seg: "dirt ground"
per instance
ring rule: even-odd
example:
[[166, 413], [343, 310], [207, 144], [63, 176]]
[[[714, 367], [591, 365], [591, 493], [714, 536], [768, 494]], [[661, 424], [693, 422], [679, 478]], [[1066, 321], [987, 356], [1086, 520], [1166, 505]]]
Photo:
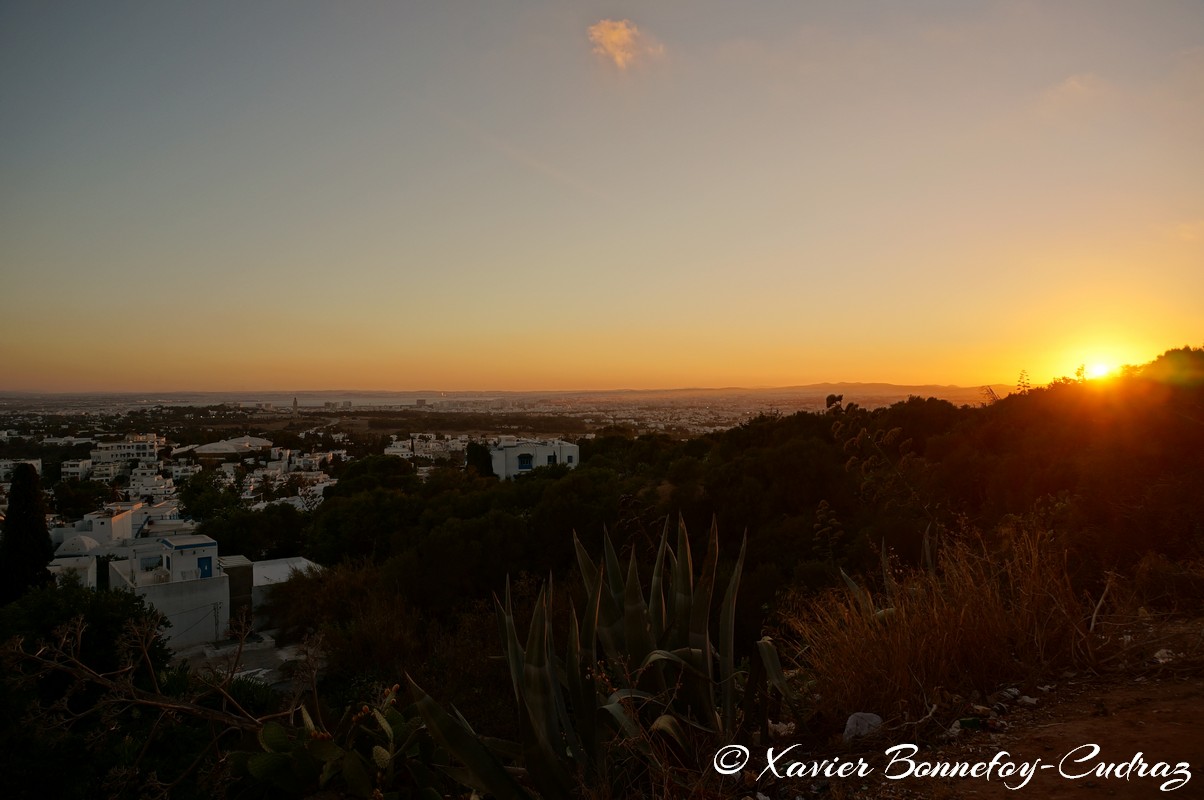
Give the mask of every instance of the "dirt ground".
[[[1204, 798], [1204, 674], [1189, 677], [1165, 676], [1158, 677], [1112, 678], [1102, 681], [1067, 681], [1053, 691], [1045, 708], [1015, 711], [1006, 718], [1011, 727], [1004, 733], [964, 733], [965, 742], [931, 751], [922, 751], [911, 758], [915, 761], [989, 762], [998, 752], [1007, 752], [1006, 760], [1018, 764], [1041, 759], [1030, 780], [1022, 786], [1024, 778], [911, 778], [880, 782], [881, 797], [892, 796], [882, 784], [898, 783], [896, 797], [977, 798], [984, 800], [1022, 795], [1059, 800], [1097, 798], [1152, 798], [1171, 791], [1178, 798]], [[1145, 778], [1130, 768], [1136, 756], [1148, 767]], [[1127, 765], [1119, 772], [1110, 774], [1099, 774], [1108, 764]], [[1149, 774], [1160, 761], [1164, 763], [1160, 778]], [[904, 762], [893, 769], [901, 771], [909, 768]]]
[[[892, 746], [909, 744], [899, 730], [864, 741], [855, 748], [820, 756], [795, 752], [778, 762], [778, 771], [785, 774], [789, 761], [809, 762], [838, 755], [842, 763], [863, 760], [872, 770], [869, 775], [827, 778], [765, 776], [748, 782], [737, 796], [773, 800], [845, 799], [914, 800], [920, 798], [993, 800], [1026, 796], [1051, 800], [1136, 799], [1166, 796], [1204, 799], [1204, 624], [1203, 620], [1180, 625], [1177, 640], [1157, 658], [1144, 657], [1103, 675], [1066, 673], [1043, 686], [1019, 687], [1024, 694], [1037, 698], [1035, 707], [1013, 703], [999, 719], [1002, 731], [964, 730], [946, 742], [890, 752]], [[979, 776], [915, 776], [921, 765], [958, 765], [982, 764]], [[989, 779], [980, 773], [993, 761], [1032, 768], [1030, 778], [1019, 772], [1001, 778], [998, 765]]]

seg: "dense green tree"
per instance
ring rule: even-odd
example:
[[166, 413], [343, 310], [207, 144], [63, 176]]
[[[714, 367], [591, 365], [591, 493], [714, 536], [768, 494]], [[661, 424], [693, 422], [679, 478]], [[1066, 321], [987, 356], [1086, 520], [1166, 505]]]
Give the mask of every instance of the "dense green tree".
[[0, 601], [7, 603], [23, 595], [31, 589], [44, 585], [51, 579], [47, 566], [53, 557], [53, 547], [50, 540], [46, 520], [46, 510], [39, 475], [32, 465], [22, 463], [15, 466], [12, 476], [8, 507], [0, 536]]
[[415, 491], [419, 485], [414, 466], [408, 461], [394, 456], [374, 455], [352, 461], [347, 464], [337, 484], [326, 489], [325, 498], [347, 497], [379, 488]]
[[97, 509], [106, 502], [118, 500], [119, 496], [110, 485], [102, 482], [86, 480], [88, 481], [60, 481], [54, 485], [53, 492], [56, 511], [65, 519], [70, 520], [80, 519], [86, 514]]
[[160, 636], [150, 639], [145, 650], [130, 651], [130, 626], [158, 631], [163, 619], [139, 597], [126, 591], [94, 591], [73, 580], [38, 588], [0, 610], [0, 642], [4, 642], [5, 671], [0, 679], [0, 752], [5, 753], [4, 791], [6, 797], [98, 798], [138, 796], [104, 784], [115, 776], [138, 777], [130, 769], [142, 752], [145, 775], [158, 769], [163, 777], [182, 772], [208, 740], [205, 727], [176, 728], [147, 748], [148, 738], [154, 735], [155, 715], [118, 709], [100, 685], [79, 680], [79, 676], [44, 667], [44, 661], [20, 655], [38, 653], [45, 659], [63, 663], [55, 654], [66, 654], [95, 673], [110, 676], [128, 674], [138, 690], [146, 692], [157, 688], [150, 672], [163, 676], [171, 654]]
[[496, 477], [493, 467], [489, 449], [484, 445], [477, 442], [469, 442], [466, 451], [466, 467], [471, 470], [475, 470], [481, 477]]
[[179, 490], [181, 513], [188, 517], [201, 522], [231, 513], [242, 507], [239, 490], [234, 486], [223, 486], [223, 475], [215, 470], [205, 470], [191, 477]]
[[219, 544], [219, 552], [225, 555], [242, 555], [253, 561], [294, 556], [301, 552], [303, 533], [307, 524], [307, 516], [288, 503], [273, 503], [258, 511], [236, 509], [222, 515], [210, 518], [201, 524], [198, 533], [212, 537]]

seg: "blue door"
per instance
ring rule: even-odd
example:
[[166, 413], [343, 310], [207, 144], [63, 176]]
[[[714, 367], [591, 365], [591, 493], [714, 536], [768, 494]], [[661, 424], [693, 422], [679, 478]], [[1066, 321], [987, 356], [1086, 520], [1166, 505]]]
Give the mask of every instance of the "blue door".
[[212, 557], [200, 557], [197, 561], [200, 578], [207, 578], [212, 577]]

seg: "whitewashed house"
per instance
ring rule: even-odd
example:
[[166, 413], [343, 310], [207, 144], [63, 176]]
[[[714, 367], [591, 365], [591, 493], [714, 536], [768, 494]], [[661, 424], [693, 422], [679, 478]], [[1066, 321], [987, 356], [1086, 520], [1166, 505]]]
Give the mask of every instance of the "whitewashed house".
[[183, 534], [152, 539], [134, 540], [125, 547], [114, 549], [128, 557], [108, 563], [110, 588], [131, 591], [143, 597], [172, 623], [165, 634], [168, 644], [175, 649], [225, 638], [231, 609], [229, 582], [219, 561], [217, 543], [208, 536]]
[[563, 465], [574, 469], [580, 461], [579, 446], [562, 440], [535, 440], [521, 439], [511, 436], [502, 436], [491, 452], [493, 471], [501, 479], [509, 479], [529, 472], [537, 467]]

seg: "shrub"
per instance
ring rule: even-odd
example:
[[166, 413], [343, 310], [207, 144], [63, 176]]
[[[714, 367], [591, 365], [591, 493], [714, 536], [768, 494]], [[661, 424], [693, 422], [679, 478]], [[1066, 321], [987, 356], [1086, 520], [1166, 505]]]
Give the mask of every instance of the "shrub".
[[778, 622], [799, 645], [799, 662], [813, 682], [817, 711], [836, 720], [856, 711], [874, 711], [899, 722], [919, 721], [951, 695], [971, 696], [974, 691], [985, 693], [1046, 668], [1086, 658], [1088, 620], [1092, 609], [1075, 594], [1069, 579], [1066, 558], [1043, 533], [1020, 532], [1003, 553], [991, 553], [981, 542], [958, 541], [944, 548], [933, 570], [911, 572], [899, 581], [885, 568], [882, 588], [876, 595], [854, 584], [813, 597], [794, 595], [785, 603]]

